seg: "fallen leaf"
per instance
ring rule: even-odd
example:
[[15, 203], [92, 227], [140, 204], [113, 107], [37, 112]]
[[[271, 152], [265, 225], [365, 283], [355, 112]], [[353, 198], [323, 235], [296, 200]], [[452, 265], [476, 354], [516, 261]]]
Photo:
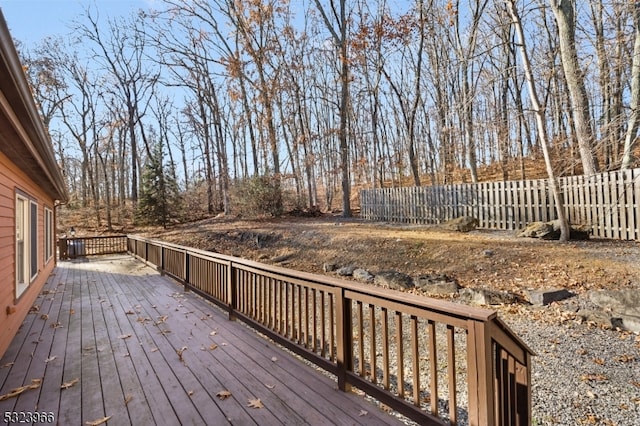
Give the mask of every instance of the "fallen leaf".
[[127, 404], [132, 401], [133, 397], [132, 395], [126, 395], [124, 401], [125, 405], [129, 405]]
[[13, 362], [8, 362], [10, 363], [3, 364], [0, 368], [6, 368], [10, 367], [15, 363]]
[[3, 401], [19, 395], [28, 390], [35, 389], [39, 388], [41, 384], [42, 380], [40, 379], [32, 379], [31, 384], [12, 389], [9, 393], [0, 396], [0, 401]]
[[113, 416], [107, 416], [100, 419], [97, 419], [93, 421], [87, 421], [85, 424], [89, 426], [97, 426], [105, 423]]
[[169, 316], [165, 315], [164, 316], [158, 317], [158, 319], [155, 324], [156, 325], [158, 325], [162, 323], [165, 323]]
[[584, 374], [579, 378], [583, 381], [602, 381], [609, 380], [607, 376], [603, 374]]
[[209, 347], [210, 350], [214, 350], [217, 349], [218, 346], [215, 344], [211, 344]]
[[195, 391], [191, 390], [187, 392], [187, 393], [190, 398], [194, 393], [194, 392]]
[[74, 309], [70, 309], [69, 314], [70, 312], [70, 316], [71, 315], [75, 314], [75, 310]]
[[217, 333], [216, 331], [212, 331], [208, 334], [211, 336], [215, 336]]
[[69, 382], [64, 383], [61, 385], [61, 389], [67, 389], [71, 387], [72, 387], [79, 382], [79, 378], [75, 378]]
[[593, 361], [594, 362], [599, 365], [603, 365], [605, 364], [605, 360], [601, 358], [594, 358]]
[[272, 363], [273, 362], [279, 361], [278, 360], [278, 358], [274, 356], [271, 358]]
[[248, 407], [256, 409], [263, 408], [264, 408], [264, 406], [260, 399], [252, 399], [248, 400]]
[[159, 349], [156, 347], [155, 347], [151, 349], [152, 354], [153, 352], [157, 352]]
[[48, 363], [56, 359], [57, 357], [58, 356], [54, 356], [47, 358], [45, 361], [45, 363]]
[[365, 416], [369, 413], [365, 410], [361, 410], [359, 414], [359, 416]]
[[231, 392], [227, 390], [225, 390], [218, 392], [216, 395], [219, 399], [224, 400], [232, 396], [232, 394]]
[[177, 355], [178, 354], [180, 361], [184, 363], [183, 353], [188, 349], [186, 346], [178, 350], [176, 350]]
[[161, 330], [160, 334], [163, 335], [165, 335], [171, 333], [171, 330], [165, 329], [166, 330]]
[[128, 352], [124, 354], [123, 357], [130, 357], [130, 352], [129, 354]]
[[124, 313], [127, 315], [134, 315], [135, 313], [134, 311], [130, 310], [129, 310]]
[[132, 337], [132, 334], [126, 334], [124, 335], [120, 335], [119, 338], [122, 339], [126, 339]]
[[632, 355], [625, 354], [615, 358], [615, 360], [622, 363], [626, 363], [631, 362], [635, 360], [635, 357]]
[[38, 305], [34, 305], [30, 308], [29, 312], [32, 313], [38, 312], [40, 310], [40, 306]]
[[270, 389], [274, 389], [276, 385], [271, 385], [265, 384], [266, 387]]

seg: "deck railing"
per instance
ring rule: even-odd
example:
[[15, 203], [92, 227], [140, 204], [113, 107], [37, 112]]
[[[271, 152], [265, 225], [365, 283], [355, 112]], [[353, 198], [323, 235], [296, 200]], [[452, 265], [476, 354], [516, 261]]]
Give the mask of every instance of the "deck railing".
[[301, 356], [336, 376], [339, 389], [346, 390], [353, 385], [391, 408], [422, 424], [531, 425], [531, 350], [492, 311], [388, 290], [344, 280], [286, 269], [238, 258], [137, 237], [129, 235], [127, 245], [129, 252], [179, 281], [188, 289], [201, 295], [227, 310], [230, 318], [239, 319]]
[[115, 236], [74, 237], [66, 237], [58, 240], [59, 258], [62, 260], [90, 255], [95, 255], [127, 252], [127, 235], [117, 235]]

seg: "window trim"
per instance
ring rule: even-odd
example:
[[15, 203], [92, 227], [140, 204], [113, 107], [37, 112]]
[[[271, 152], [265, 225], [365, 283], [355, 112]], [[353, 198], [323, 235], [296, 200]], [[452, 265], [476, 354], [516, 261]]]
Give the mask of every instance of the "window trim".
[[53, 247], [54, 237], [53, 239], [54, 231], [53, 210], [45, 205], [44, 208], [44, 261], [45, 265], [51, 261], [53, 257]]
[[[39, 210], [37, 201], [32, 197], [22, 191], [16, 189], [15, 196], [14, 225], [15, 223], [14, 233], [15, 243], [14, 247], [15, 259], [15, 271], [14, 284], [15, 300], [19, 299], [28, 289], [37, 277], [39, 273], [38, 242]], [[18, 229], [22, 233], [20, 241], [18, 238]], [[22, 219], [22, 223], [19, 223], [19, 215]], [[19, 203], [23, 204], [19, 209]], [[22, 211], [18, 212], [21, 207]]]

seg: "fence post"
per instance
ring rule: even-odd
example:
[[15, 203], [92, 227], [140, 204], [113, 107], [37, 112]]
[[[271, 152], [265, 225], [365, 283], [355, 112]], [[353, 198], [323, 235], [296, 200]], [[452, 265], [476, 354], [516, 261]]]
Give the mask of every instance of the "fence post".
[[68, 242], [66, 237], [64, 237], [59, 239], [58, 245], [59, 251], [59, 256], [60, 260], [64, 260], [68, 259]]
[[353, 364], [352, 343], [352, 303], [351, 299], [347, 299], [344, 294], [345, 288], [340, 288], [336, 293], [336, 318], [337, 358], [337, 370], [338, 388], [342, 391], [348, 392], [352, 388], [348, 382], [348, 377], [347, 372], [351, 369]]

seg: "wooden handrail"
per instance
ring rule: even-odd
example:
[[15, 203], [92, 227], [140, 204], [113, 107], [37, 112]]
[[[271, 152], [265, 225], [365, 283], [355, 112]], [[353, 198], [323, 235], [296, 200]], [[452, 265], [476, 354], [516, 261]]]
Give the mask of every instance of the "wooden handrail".
[[[358, 387], [383, 403], [422, 424], [457, 424], [459, 418], [467, 416], [471, 425], [529, 425], [531, 421], [531, 350], [499, 319], [494, 311], [418, 296], [330, 277], [297, 271], [230, 256], [129, 235], [126, 246], [129, 252], [179, 281], [189, 290], [196, 292], [227, 310], [231, 319], [239, 319], [291, 350], [337, 376], [338, 386], [341, 390]], [[465, 375], [467, 388], [458, 388], [458, 375]]]

